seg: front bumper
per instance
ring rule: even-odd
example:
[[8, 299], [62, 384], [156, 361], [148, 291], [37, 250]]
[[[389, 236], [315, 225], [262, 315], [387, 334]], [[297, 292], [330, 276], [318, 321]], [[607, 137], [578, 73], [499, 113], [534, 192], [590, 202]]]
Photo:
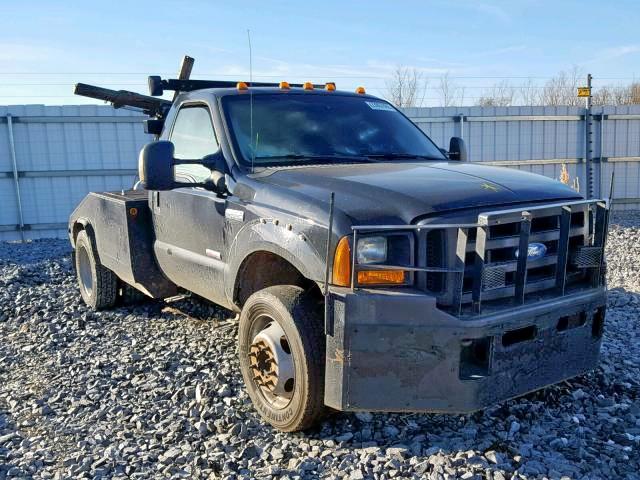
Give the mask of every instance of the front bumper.
[[329, 296], [327, 314], [327, 348], [325, 386], [325, 404], [335, 409], [345, 411], [375, 411], [464, 413], [477, 410], [583, 373], [596, 367], [599, 356], [606, 301], [605, 288], [596, 288], [560, 297], [554, 300], [525, 305], [495, 314], [462, 320], [437, 309], [435, 298], [418, 291], [380, 291], [341, 289], [335, 288]]

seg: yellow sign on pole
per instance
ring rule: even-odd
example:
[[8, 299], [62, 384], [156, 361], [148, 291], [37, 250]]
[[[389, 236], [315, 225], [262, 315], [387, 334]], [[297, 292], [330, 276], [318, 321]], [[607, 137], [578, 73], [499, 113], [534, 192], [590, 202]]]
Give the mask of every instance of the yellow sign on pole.
[[590, 97], [591, 95], [591, 89], [588, 87], [578, 87], [577, 91], [578, 95], [578, 97]]

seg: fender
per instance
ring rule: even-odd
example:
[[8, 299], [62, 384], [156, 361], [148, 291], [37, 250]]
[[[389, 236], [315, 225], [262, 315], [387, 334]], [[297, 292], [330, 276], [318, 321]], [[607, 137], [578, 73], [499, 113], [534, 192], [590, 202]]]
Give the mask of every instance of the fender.
[[88, 218], [84, 217], [73, 218], [73, 213], [71, 217], [70, 227], [68, 230], [69, 238], [72, 248], [75, 249], [76, 231], [77, 231], [76, 226], [79, 225], [83, 228], [77, 230], [88, 230], [93, 236], [93, 228]]
[[[325, 268], [325, 252], [320, 250], [312, 243], [311, 238], [326, 238], [326, 231], [326, 227], [305, 223], [284, 224], [276, 221], [261, 219], [257, 219], [245, 224], [238, 232], [229, 248], [228, 261], [225, 270], [225, 294], [233, 306], [234, 290], [240, 266], [247, 257], [253, 253], [260, 251], [270, 252], [281, 257], [293, 265], [303, 276], [318, 283], [324, 280]], [[319, 236], [317, 232], [309, 233], [316, 229], [325, 232], [324, 235]]]

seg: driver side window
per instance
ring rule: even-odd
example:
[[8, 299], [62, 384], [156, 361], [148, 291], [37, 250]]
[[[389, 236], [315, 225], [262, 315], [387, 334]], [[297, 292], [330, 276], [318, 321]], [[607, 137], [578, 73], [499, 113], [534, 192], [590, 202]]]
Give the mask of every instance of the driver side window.
[[175, 147], [175, 159], [194, 160], [194, 164], [175, 165], [174, 172], [176, 181], [197, 183], [206, 180], [211, 173], [209, 169], [195, 162], [210, 154], [215, 153], [219, 147], [215, 134], [208, 108], [202, 105], [182, 107], [178, 112], [170, 137]]

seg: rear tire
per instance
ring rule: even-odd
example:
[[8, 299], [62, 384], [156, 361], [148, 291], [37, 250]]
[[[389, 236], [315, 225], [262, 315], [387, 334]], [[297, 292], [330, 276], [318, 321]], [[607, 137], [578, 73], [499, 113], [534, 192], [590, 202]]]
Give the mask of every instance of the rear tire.
[[239, 358], [241, 370], [248, 393], [261, 417], [277, 429], [286, 432], [304, 430], [316, 424], [322, 417], [325, 411], [324, 402], [325, 339], [322, 318], [318, 311], [317, 303], [299, 287], [287, 285], [269, 287], [255, 293], [249, 297], [240, 315], [239, 332]]
[[95, 246], [93, 240], [85, 230], [81, 230], [76, 238], [75, 253], [75, 265], [78, 282], [81, 295], [85, 303], [94, 310], [99, 310], [113, 307], [117, 298], [117, 276], [110, 270], [103, 266], [99, 261]]

